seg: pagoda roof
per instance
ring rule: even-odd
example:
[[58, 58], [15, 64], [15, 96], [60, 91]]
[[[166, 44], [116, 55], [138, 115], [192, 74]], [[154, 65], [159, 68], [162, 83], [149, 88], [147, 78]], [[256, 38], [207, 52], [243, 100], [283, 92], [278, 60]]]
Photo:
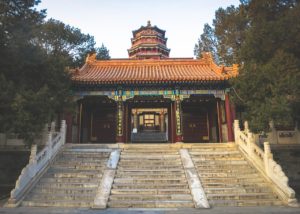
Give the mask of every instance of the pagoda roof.
[[165, 32], [165, 30], [163, 30], [157, 27], [156, 25], [152, 26], [149, 20], [147, 23], [147, 26], [141, 26], [139, 29], [135, 30], [132, 31], [134, 37], [136, 37], [136, 34], [142, 31], [149, 29], [153, 30], [162, 34], [164, 38]]
[[170, 83], [176, 83], [219, 81], [224, 81], [236, 76], [238, 73], [238, 69], [237, 65], [233, 65], [232, 67], [218, 66], [213, 61], [210, 53], [204, 53], [202, 59], [182, 58], [152, 59], [142, 60], [126, 59], [96, 60], [95, 54], [88, 56], [86, 62], [83, 67], [72, 71], [72, 81], [76, 84], [92, 84], [96, 85], [103, 84], [129, 84]]

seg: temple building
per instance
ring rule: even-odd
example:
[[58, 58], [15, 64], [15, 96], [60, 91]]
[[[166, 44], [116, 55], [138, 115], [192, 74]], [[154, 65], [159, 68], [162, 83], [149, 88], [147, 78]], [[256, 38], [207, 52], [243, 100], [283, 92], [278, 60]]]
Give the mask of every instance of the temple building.
[[210, 53], [204, 53], [200, 59], [186, 58], [169, 58], [170, 49], [168, 49], [164, 31], [148, 22], [147, 26], [143, 26], [133, 32], [132, 47], [128, 49], [129, 59], [97, 60], [95, 54], [88, 56], [84, 65], [72, 73], [73, 95], [78, 107], [76, 117], [67, 119], [68, 130], [67, 142], [78, 143], [113, 143], [117, 142], [130, 143], [167, 142], [171, 143], [182, 142], [204, 143], [209, 142], [229, 142], [234, 140], [233, 133], [233, 126], [234, 110], [231, 105], [228, 93], [229, 84], [228, 80], [238, 74], [237, 66], [228, 67], [216, 65]]

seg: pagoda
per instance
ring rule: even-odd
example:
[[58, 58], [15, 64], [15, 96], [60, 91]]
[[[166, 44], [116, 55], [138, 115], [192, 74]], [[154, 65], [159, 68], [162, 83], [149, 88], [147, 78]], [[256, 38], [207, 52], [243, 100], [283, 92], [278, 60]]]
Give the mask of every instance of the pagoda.
[[133, 38], [131, 39], [132, 47], [128, 50], [129, 58], [134, 59], [160, 59], [169, 58], [170, 49], [168, 49], [166, 45], [167, 41], [167, 38], [165, 38], [165, 31], [160, 29], [156, 26], [152, 26], [150, 22], [151, 21], [148, 21], [147, 26], [141, 26], [138, 30], [134, 30], [133, 33]]

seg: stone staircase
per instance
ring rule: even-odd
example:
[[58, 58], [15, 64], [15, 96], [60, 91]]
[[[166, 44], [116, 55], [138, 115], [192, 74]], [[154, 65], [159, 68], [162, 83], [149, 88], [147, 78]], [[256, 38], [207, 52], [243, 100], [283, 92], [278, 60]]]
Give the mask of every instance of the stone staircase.
[[[114, 170], [108, 167], [107, 162], [114, 149], [121, 150], [120, 159], [111, 179], [112, 188], [107, 191], [107, 206], [111, 208], [182, 208], [186, 207], [193, 208], [196, 203], [193, 184], [185, 160], [182, 152], [186, 151], [193, 163], [192, 171], [199, 177], [210, 206], [261, 206], [284, 205], [273, 191], [270, 185], [246, 159], [233, 143], [215, 144], [127, 144], [101, 145], [101, 149], [96, 145], [76, 145], [66, 146], [21, 204], [25, 206], [70, 207], [93, 207], [99, 193], [98, 189], [104, 172]], [[105, 200], [103, 208], [107, 207]], [[283, 159], [287, 159], [286, 155]]]
[[28, 195], [22, 203], [23, 206], [72, 207], [92, 207], [97, 188], [101, 181], [102, 173], [105, 168], [110, 152], [101, 152], [91, 149], [76, 149], [69, 147], [71, 148], [65, 148], [58, 156], [55, 161], [39, 181], [32, 191]]
[[108, 203], [108, 207], [119, 208], [117, 207], [127, 208], [131, 207], [138, 208], [157, 208], [180, 207], [194, 207], [193, 201], [181, 161], [179, 150], [163, 144], [155, 145], [131, 145], [127, 148], [125, 147], [121, 153], [120, 159]]
[[235, 144], [230, 144], [204, 144], [197, 146], [195, 146], [189, 151], [197, 170], [209, 203], [213, 206], [262, 206], [283, 205], [283, 204], [273, 191], [268, 182], [259, 174], [257, 170], [250, 165], [237, 148]]
[[296, 194], [297, 200], [300, 201], [300, 145], [294, 144], [296, 145], [274, 145], [272, 146], [272, 150], [273, 156], [275, 161], [280, 164], [283, 170], [289, 179], [289, 184], [291, 188], [295, 190]]
[[152, 143], [157, 142], [166, 142], [167, 140], [166, 133], [162, 132], [142, 132], [138, 133], [132, 133], [131, 136], [131, 140], [133, 143], [146, 142]]

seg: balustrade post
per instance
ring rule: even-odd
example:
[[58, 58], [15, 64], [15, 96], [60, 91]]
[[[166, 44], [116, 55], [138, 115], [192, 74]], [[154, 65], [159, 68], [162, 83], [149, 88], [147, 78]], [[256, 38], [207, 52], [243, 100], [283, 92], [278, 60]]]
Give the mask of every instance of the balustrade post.
[[36, 167], [37, 163], [36, 159], [37, 153], [37, 145], [35, 144], [34, 143], [31, 147], [31, 151], [29, 160], [29, 164], [32, 164], [30, 165], [35, 166], [30, 169], [30, 176], [33, 177], [36, 173]]
[[55, 129], [56, 125], [54, 121], [52, 122], [51, 123], [51, 130], [50, 130], [53, 134], [55, 131]]
[[278, 142], [277, 135], [277, 131], [276, 129], [273, 121], [270, 121], [269, 124], [270, 129], [271, 133], [270, 134], [271, 136], [269, 138], [270, 142], [277, 144]]
[[239, 121], [238, 120], [234, 120], [234, 131], [235, 143], [238, 143], [239, 142], [240, 128]]
[[270, 172], [271, 174], [271, 170], [269, 164], [269, 159], [273, 159], [273, 155], [272, 155], [270, 146], [269, 142], [264, 142], [264, 163], [266, 174], [269, 176], [267, 177], [271, 177]]
[[62, 143], [63, 144], [65, 144], [66, 138], [66, 133], [67, 135], [66, 130], [66, 125], [67, 127], [66, 122], [67, 121], [63, 120], [61, 122], [60, 132]]
[[45, 148], [46, 148], [46, 156], [47, 156], [46, 158], [47, 160], [51, 159], [52, 147], [52, 145], [53, 141], [52, 143], [53, 136], [52, 138], [52, 133], [51, 130], [48, 136], [48, 142]]
[[245, 133], [248, 133], [249, 131], [249, 126], [248, 121], [245, 121], [244, 124], [244, 129]]

